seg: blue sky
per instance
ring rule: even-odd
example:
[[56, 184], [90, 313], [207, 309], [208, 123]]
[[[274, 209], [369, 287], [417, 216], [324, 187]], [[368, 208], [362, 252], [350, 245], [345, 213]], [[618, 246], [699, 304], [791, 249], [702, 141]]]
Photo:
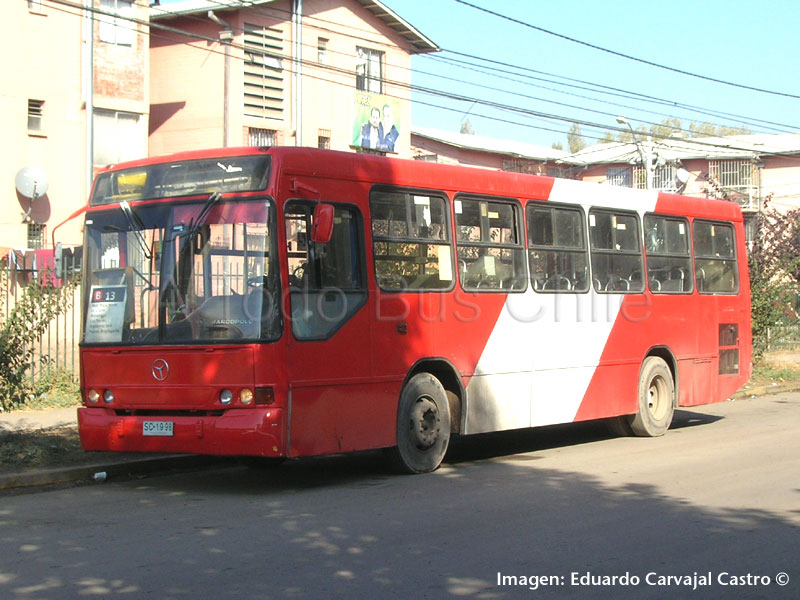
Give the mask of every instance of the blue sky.
[[[728, 125], [746, 124], [754, 132], [800, 131], [800, 100], [714, 83], [656, 68], [573, 43], [488, 14], [452, 0], [382, 0], [386, 4], [444, 50], [449, 50], [542, 72], [505, 73], [514, 67], [480, 67], [475, 59], [446, 53], [414, 57], [412, 84], [497, 103], [507, 108], [490, 108], [470, 100], [458, 101], [415, 92], [412, 98], [412, 125], [458, 131], [463, 118], [468, 118], [476, 134], [549, 146], [555, 141], [565, 144], [572, 119], [619, 128], [614, 116], [625, 115], [634, 127], [671, 116], [680, 118], [686, 127], [693, 120]], [[468, 0], [472, 3], [518, 20], [624, 54], [717, 79], [800, 96], [800, 34], [800, 8], [795, 0], [768, 0], [757, 4], [726, 0], [673, 0], [669, 3], [622, 0], [573, 0], [564, 3], [532, 0]], [[618, 95], [599, 94], [594, 86], [560, 80], [555, 75], [654, 97], [674, 104], [662, 105]], [[604, 129], [582, 124], [581, 129], [588, 142], [603, 135]], [[675, 106], [675, 102], [725, 114], [717, 116]], [[551, 115], [556, 119], [523, 114], [513, 108]], [[469, 62], [458, 67], [451, 59]]]

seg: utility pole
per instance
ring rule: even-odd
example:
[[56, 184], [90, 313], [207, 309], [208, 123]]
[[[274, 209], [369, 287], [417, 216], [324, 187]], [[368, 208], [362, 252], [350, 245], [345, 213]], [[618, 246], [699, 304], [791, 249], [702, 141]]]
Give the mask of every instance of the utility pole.
[[634, 130], [627, 119], [623, 116], [619, 116], [615, 119], [619, 124], [627, 126], [631, 133], [632, 138], [644, 166], [646, 179], [645, 178], [646, 189], [653, 189], [654, 173], [654, 169], [652, 148], [652, 144], [648, 142], [647, 145], [642, 144], [637, 138]]

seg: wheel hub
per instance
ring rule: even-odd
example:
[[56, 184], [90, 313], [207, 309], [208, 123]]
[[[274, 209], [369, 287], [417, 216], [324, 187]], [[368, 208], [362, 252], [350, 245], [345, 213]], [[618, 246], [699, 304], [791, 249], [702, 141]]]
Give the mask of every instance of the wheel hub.
[[417, 400], [411, 412], [410, 418], [411, 432], [412, 438], [416, 447], [423, 450], [432, 447], [436, 442], [439, 436], [440, 423], [440, 419], [436, 405], [430, 398], [422, 397]]

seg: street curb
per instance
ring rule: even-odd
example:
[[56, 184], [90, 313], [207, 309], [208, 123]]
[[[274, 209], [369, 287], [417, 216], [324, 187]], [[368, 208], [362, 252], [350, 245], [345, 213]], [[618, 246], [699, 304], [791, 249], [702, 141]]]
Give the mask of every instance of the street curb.
[[161, 455], [147, 458], [109, 462], [54, 469], [32, 470], [7, 474], [0, 474], [0, 491], [4, 490], [53, 485], [78, 482], [104, 481], [109, 478], [128, 478], [148, 474], [173, 470], [183, 470], [207, 466], [219, 461], [219, 457], [202, 455], [176, 455], [166, 456]]
[[767, 386], [761, 386], [750, 389], [743, 389], [738, 391], [731, 396], [731, 400], [746, 399], [755, 397], [800, 391], [800, 382], [790, 384]]

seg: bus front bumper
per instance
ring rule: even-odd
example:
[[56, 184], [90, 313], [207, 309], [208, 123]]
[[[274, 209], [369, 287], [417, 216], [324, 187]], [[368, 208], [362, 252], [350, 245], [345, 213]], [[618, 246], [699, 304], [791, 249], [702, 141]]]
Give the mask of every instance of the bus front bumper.
[[218, 416], [138, 416], [118, 415], [114, 409], [98, 407], [80, 407], [78, 411], [78, 423], [81, 442], [85, 451], [145, 452], [274, 457], [285, 456], [284, 433], [284, 410], [276, 408], [231, 409]]

